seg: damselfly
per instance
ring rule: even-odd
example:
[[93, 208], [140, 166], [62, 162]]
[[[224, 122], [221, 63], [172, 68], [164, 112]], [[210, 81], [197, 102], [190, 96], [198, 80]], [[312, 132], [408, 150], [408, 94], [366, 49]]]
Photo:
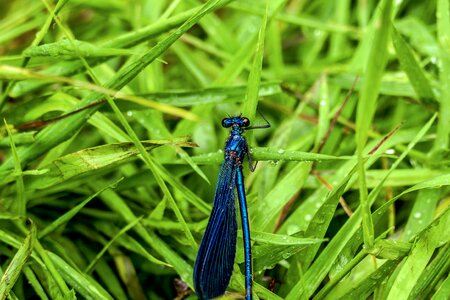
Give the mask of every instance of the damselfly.
[[242, 135], [246, 130], [270, 127], [270, 123], [263, 117], [267, 124], [260, 126], [250, 126], [249, 118], [239, 116], [222, 119], [223, 128], [231, 128], [230, 134], [225, 144], [225, 154], [218, 178], [212, 211], [196, 259], [194, 270], [194, 286], [200, 299], [210, 299], [222, 295], [228, 286], [232, 273], [236, 249], [237, 225], [236, 216], [235, 197], [237, 193], [240, 209], [244, 246], [246, 300], [252, 299], [252, 266], [251, 255], [250, 232], [242, 167], [242, 163], [246, 154], [248, 158], [250, 170], [254, 171], [256, 165], [252, 165], [251, 157], [246, 139]]

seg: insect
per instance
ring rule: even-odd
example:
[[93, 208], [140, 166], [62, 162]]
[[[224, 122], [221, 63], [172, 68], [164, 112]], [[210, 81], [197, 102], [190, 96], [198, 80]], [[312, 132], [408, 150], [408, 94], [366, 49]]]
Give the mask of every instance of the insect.
[[224, 294], [231, 277], [235, 257], [236, 247], [237, 228], [235, 199], [237, 193], [240, 209], [244, 244], [245, 266], [245, 274], [246, 300], [252, 299], [252, 267], [249, 220], [248, 216], [242, 166], [245, 155], [247, 155], [250, 169], [253, 173], [257, 165], [252, 165], [251, 157], [246, 139], [242, 134], [247, 130], [271, 127], [270, 123], [263, 117], [267, 124], [260, 126], [250, 126], [250, 120], [244, 116], [224, 118], [221, 125], [225, 128], [232, 128], [225, 144], [224, 160], [221, 166], [215, 192], [213, 207], [197, 256], [194, 268], [194, 285], [196, 292], [200, 299], [210, 299]]

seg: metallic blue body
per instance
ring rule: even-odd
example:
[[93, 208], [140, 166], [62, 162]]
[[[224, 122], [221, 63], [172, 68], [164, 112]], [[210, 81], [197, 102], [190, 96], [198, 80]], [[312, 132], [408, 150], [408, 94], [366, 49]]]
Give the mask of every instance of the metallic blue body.
[[237, 229], [235, 199], [237, 194], [239, 201], [244, 244], [246, 300], [252, 300], [252, 267], [249, 220], [248, 216], [242, 166], [243, 160], [246, 154], [249, 160], [250, 168], [253, 172], [254, 168], [251, 163], [248, 145], [246, 140], [242, 135], [244, 130], [270, 127], [270, 124], [264, 126], [250, 127], [250, 121], [246, 118], [241, 116], [223, 119], [222, 126], [226, 128], [231, 127], [230, 134], [225, 144], [225, 156], [220, 170], [215, 193], [213, 207], [205, 233], [201, 242], [194, 268], [194, 285], [196, 292], [200, 299], [210, 299], [224, 294], [231, 277], [235, 257]]

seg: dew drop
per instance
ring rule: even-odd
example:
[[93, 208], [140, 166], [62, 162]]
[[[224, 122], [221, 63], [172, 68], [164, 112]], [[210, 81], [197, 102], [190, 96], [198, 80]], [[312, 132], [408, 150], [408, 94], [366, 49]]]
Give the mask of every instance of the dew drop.
[[387, 149], [385, 152], [385, 154], [387, 154], [391, 155], [395, 154], [395, 150], [393, 149]]

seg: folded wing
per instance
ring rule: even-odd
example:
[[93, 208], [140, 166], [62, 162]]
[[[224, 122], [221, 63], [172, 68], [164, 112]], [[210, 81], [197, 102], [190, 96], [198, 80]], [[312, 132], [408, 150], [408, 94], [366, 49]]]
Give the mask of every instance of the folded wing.
[[235, 162], [229, 159], [225, 159], [221, 167], [216, 188], [212, 212], [198, 252], [194, 268], [194, 285], [196, 292], [200, 299], [210, 299], [224, 294], [231, 277], [235, 257], [237, 229], [235, 200], [236, 186], [235, 182], [236, 172]]

